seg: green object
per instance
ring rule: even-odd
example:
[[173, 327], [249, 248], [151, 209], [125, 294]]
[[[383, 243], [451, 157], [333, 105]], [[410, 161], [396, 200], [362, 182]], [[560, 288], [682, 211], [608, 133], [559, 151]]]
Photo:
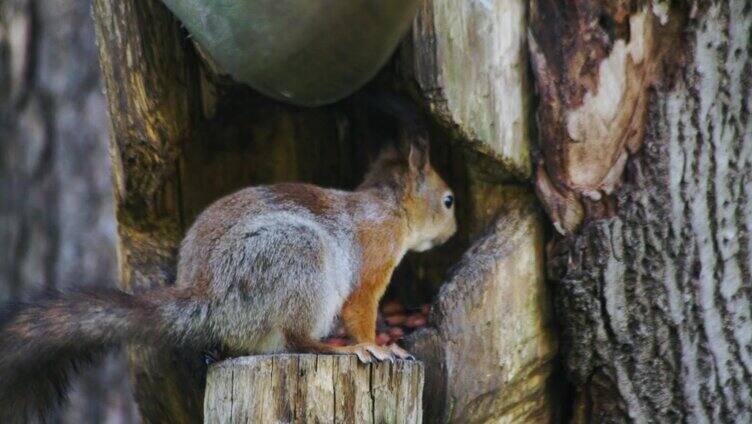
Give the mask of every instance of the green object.
[[225, 73], [263, 93], [276, 99], [303, 106], [316, 106], [334, 102], [352, 93], [371, 79], [386, 62], [409, 27], [421, 0], [163, 0], [169, 9], [179, 18], [206, 55]]

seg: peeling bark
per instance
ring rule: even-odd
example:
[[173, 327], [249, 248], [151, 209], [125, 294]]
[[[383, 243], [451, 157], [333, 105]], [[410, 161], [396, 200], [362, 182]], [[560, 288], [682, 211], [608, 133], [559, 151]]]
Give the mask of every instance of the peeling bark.
[[[697, 3], [685, 10], [647, 9], [667, 27], [677, 18], [684, 37], [672, 55], [686, 54], [678, 69], [648, 91], [645, 134], [627, 162], [624, 183], [614, 194], [614, 216], [586, 222], [578, 232], [555, 242], [549, 256], [550, 273], [555, 282], [557, 314], [562, 325], [562, 345], [567, 371], [577, 389], [573, 418], [575, 422], [750, 422], [752, 415], [752, 329], [750, 322], [752, 294], [752, 243], [749, 233], [752, 222], [752, 200], [749, 183], [752, 171], [752, 4], [743, 0]], [[541, 127], [563, 125], [563, 121], [541, 120]], [[688, 16], [676, 18], [677, 12], [686, 12]]]
[[628, 157], [639, 149], [642, 143], [650, 87], [659, 81], [668, 61], [676, 61], [680, 53], [675, 51], [681, 20], [677, 12], [664, 26], [647, 6], [627, 1], [599, 2], [585, 0], [567, 4], [549, 0], [540, 0], [532, 2], [529, 44], [539, 97], [538, 117], [542, 158], [536, 177], [538, 192], [559, 232], [567, 234], [575, 230], [584, 219], [611, 215], [610, 196], [620, 183]]

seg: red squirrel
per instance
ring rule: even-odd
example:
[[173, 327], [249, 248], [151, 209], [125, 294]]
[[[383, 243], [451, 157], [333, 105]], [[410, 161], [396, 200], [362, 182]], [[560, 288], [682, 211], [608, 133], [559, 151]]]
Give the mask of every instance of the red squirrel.
[[[289, 351], [356, 355], [364, 362], [411, 357], [398, 346], [381, 347], [375, 344], [376, 309], [394, 270], [407, 251], [425, 251], [448, 240], [456, 231], [453, 193], [430, 164], [427, 144], [405, 143], [401, 148], [386, 148], [372, 165], [360, 187], [350, 192], [292, 183], [247, 188], [216, 201], [197, 218], [181, 244], [176, 285], [134, 295], [112, 290], [83, 291], [57, 295], [37, 302], [12, 306], [0, 315], [0, 423], [32, 421], [55, 404], [65, 388], [66, 373], [74, 368], [76, 361], [105, 347], [125, 343], [142, 343], [206, 349], [218, 346], [232, 355], [273, 353]], [[342, 347], [330, 346], [319, 341], [329, 333], [338, 315], [356, 344]]]

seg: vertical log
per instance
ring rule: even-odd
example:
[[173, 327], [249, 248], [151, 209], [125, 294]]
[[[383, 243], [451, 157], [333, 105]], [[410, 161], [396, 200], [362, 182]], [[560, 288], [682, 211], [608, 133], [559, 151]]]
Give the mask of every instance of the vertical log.
[[399, 423], [410, 424], [422, 422], [421, 396], [423, 389], [423, 367], [420, 362], [398, 360], [393, 363], [360, 364], [355, 356], [298, 355], [275, 355], [236, 358], [212, 365], [208, 371], [205, 405], [206, 423], [314, 423], [333, 422], [349, 424], [384, 423]]
[[[158, 0], [95, 0], [94, 11], [101, 65], [109, 107], [111, 146], [119, 240], [119, 263], [122, 288], [131, 292], [171, 283], [174, 279], [176, 254], [182, 231], [178, 158], [181, 147], [190, 136], [195, 116], [194, 110], [201, 102], [197, 99], [198, 85], [192, 53], [179, 25]], [[129, 349], [136, 397], [144, 419], [153, 422], [201, 422], [201, 394], [199, 355], [185, 357], [175, 352], [140, 347]]]
[[454, 130], [458, 139], [473, 150], [476, 157], [482, 156], [490, 164], [484, 168], [495, 180], [526, 180], [531, 174], [529, 141], [531, 128], [529, 72], [525, 45], [527, 2], [523, 0], [479, 1], [434, 0], [422, 2], [422, 8], [413, 25], [412, 39], [407, 43], [403, 52], [406, 76], [413, 82], [419, 96], [426, 104], [436, 119]]

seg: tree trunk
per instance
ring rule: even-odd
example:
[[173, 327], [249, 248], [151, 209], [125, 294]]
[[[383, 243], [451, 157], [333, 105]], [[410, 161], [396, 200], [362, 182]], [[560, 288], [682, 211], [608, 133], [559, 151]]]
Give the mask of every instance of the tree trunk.
[[531, 48], [541, 102], [538, 110], [543, 158], [537, 177], [539, 193], [558, 229], [568, 236], [555, 239], [549, 256], [550, 272], [556, 288], [556, 308], [562, 327], [562, 346], [568, 375], [576, 387], [572, 419], [576, 422], [750, 422], [752, 415], [752, 333], [750, 329], [752, 265], [751, 247], [752, 203], [749, 181], [752, 175], [752, 4], [747, 0], [691, 3], [655, 2], [647, 6], [581, 1], [576, 5], [537, 0], [531, 7]]
[[218, 363], [210, 367], [207, 379], [205, 406], [205, 418], [207, 423], [314, 423], [333, 422], [350, 424], [371, 423], [400, 423], [409, 424], [422, 422], [421, 396], [423, 388], [423, 366], [420, 362], [398, 360], [393, 363], [360, 364], [355, 356], [310, 355], [275, 355], [271, 356], [242, 357]]
[[[85, 0], [7, 0], [0, 2], [0, 304], [13, 300], [26, 300], [43, 290], [60, 289], [82, 286], [114, 286], [116, 277], [115, 230], [109, 160], [106, 146], [107, 128], [89, 2]], [[118, 352], [107, 356], [102, 367], [84, 370], [82, 377], [74, 379], [68, 403], [51, 418], [50, 422], [134, 422], [137, 418], [123, 355]]]

